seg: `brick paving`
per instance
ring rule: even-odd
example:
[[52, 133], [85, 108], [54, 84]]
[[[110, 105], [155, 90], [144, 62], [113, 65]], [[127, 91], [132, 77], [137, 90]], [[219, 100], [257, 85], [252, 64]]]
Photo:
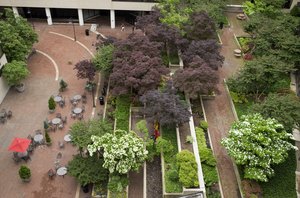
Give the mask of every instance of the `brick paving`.
[[234, 34], [239, 35], [243, 35], [242, 27], [240, 22], [236, 18], [236, 13], [227, 13], [227, 16], [230, 22], [231, 26], [224, 29], [222, 33], [221, 38], [223, 43], [221, 53], [225, 58], [223, 66], [219, 71], [220, 78], [221, 80], [218, 86], [220, 92], [214, 100], [204, 100], [204, 106], [209, 126], [210, 133], [212, 144], [217, 161], [217, 167], [220, 175], [220, 179], [222, 187], [224, 198], [235, 198], [240, 197], [239, 191], [236, 178], [234, 171], [232, 162], [225, 149], [220, 142], [223, 138], [227, 136], [228, 131], [231, 125], [234, 121], [234, 116], [231, 110], [230, 106], [229, 99], [226, 94], [224, 85], [222, 80], [229, 77], [239, 69], [243, 64], [243, 60], [240, 58], [236, 58], [233, 53], [234, 49], [238, 48], [235, 42], [234, 38]]
[[[39, 36], [39, 42], [33, 47], [49, 55], [57, 63], [59, 70], [59, 79], [63, 78], [68, 84], [68, 89], [61, 94], [66, 98], [66, 107], [63, 108], [57, 107], [55, 112], [68, 116], [68, 121], [63, 130], [59, 130], [55, 132], [49, 132], [53, 142], [51, 146], [40, 146], [36, 148], [31, 156], [31, 161], [15, 164], [12, 158], [12, 152], [7, 149], [14, 137], [21, 137], [25, 138], [30, 134], [34, 135], [34, 131], [38, 129], [43, 129], [43, 122], [46, 118], [50, 119], [56, 116], [48, 113], [48, 100], [51, 95], [58, 94], [59, 85], [59, 81], [55, 81], [55, 70], [51, 61], [46, 57], [39, 53], [34, 54], [28, 61], [28, 67], [31, 73], [29, 77], [24, 81], [26, 85], [26, 90], [22, 93], [18, 93], [13, 89], [11, 89], [0, 106], [0, 109], [4, 108], [13, 112], [13, 118], [3, 125], [0, 125], [0, 170], [0, 191], [1, 197], [12, 198], [34, 198], [49, 197], [53, 198], [70, 197], [75, 197], [76, 190], [78, 184], [73, 177], [67, 175], [64, 177], [56, 176], [54, 180], [49, 180], [47, 173], [49, 169], [54, 168], [54, 164], [58, 152], [62, 153], [61, 165], [67, 165], [68, 161], [72, 159], [72, 155], [77, 154], [77, 148], [69, 144], [65, 144], [65, 149], [59, 149], [58, 145], [58, 141], [63, 141], [64, 135], [68, 133], [69, 126], [75, 121], [70, 118], [71, 106], [69, 99], [76, 94], [81, 94], [84, 92], [85, 80], [78, 80], [76, 76], [76, 71], [73, 70], [74, 64], [81, 60], [91, 58], [90, 53], [80, 45], [73, 41], [57, 35], [49, 33], [50, 31], [60, 33], [73, 38], [73, 30], [71, 25], [57, 25], [49, 26], [45, 23], [35, 22], [35, 29]], [[90, 26], [75, 26], [77, 40], [84, 44], [90, 51], [95, 52], [95, 48], [93, 45], [96, 41], [96, 35], [92, 33], [90, 36], [85, 36], [84, 30]], [[18, 171], [21, 164], [25, 164], [31, 168], [32, 172], [31, 183], [24, 183], [19, 179]], [[104, 34], [122, 38], [126, 37], [130, 32], [128, 31], [121, 33], [118, 29], [112, 30], [108, 27], [103, 27]], [[90, 119], [92, 111], [92, 101], [91, 94], [88, 94], [87, 103], [85, 106], [86, 110], [84, 114], [84, 119]], [[95, 116], [98, 117], [97, 113], [102, 111], [102, 107], [96, 102], [96, 109]], [[87, 197], [81, 191], [79, 197]]]

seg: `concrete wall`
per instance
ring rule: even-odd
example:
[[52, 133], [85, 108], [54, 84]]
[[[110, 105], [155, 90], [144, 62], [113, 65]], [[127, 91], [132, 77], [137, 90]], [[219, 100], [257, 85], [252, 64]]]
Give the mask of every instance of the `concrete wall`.
[[155, 4], [156, 3], [136, 2], [115, 2], [117, 1], [112, 2], [111, 0], [100, 0], [102, 1], [96, 0], [50, 0], [25, 0], [27, 1], [21, 0], [1, 0], [0, 5], [0, 6], [15, 7], [37, 7], [46, 8], [44, 7], [51, 8], [66, 8], [79, 9], [77, 8], [84, 9], [94, 9], [117, 10], [125, 10], [146, 11], [150, 11]]
[[291, 10], [299, 1], [300, 3], [300, 0], [293, 0], [290, 8]]
[[[0, 104], [1, 104], [9, 89], [10, 88], [2, 76], [0, 78]], [[0, 70], [7, 62], [7, 60], [5, 54], [3, 54], [0, 59]]]

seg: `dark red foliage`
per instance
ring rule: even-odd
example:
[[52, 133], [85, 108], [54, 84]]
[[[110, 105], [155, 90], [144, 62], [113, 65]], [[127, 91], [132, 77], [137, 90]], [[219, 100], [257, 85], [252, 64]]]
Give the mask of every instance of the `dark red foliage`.
[[205, 65], [200, 65], [200, 66], [196, 68], [194, 64], [197, 64], [193, 62], [193, 68], [188, 68], [177, 70], [173, 76], [174, 83], [174, 87], [178, 88], [180, 91], [184, 92], [189, 95], [190, 98], [197, 98], [199, 94], [200, 95], [206, 94], [210, 94], [214, 91], [217, 91], [217, 84], [219, 79], [216, 71]]
[[77, 70], [77, 75], [78, 79], [88, 79], [89, 82], [95, 81], [94, 80], [96, 73], [96, 68], [90, 60], [83, 60], [75, 64], [74, 70]]
[[112, 94], [117, 95], [131, 93], [141, 95], [147, 91], [157, 88], [161, 80], [161, 76], [169, 73], [169, 70], [163, 66], [162, 61], [160, 55], [160, 49], [161, 45], [157, 42], [150, 42], [146, 36], [138, 36], [134, 35], [123, 41], [118, 42], [116, 46], [116, 50], [114, 54], [113, 66], [113, 71], [110, 77], [111, 81], [112, 89]]
[[143, 95], [140, 99], [141, 102], [145, 104], [144, 114], [146, 115], [146, 119], [153, 123], [157, 121], [162, 125], [169, 125], [182, 124], [189, 121], [191, 115], [187, 108], [187, 106], [184, 102], [180, 100], [178, 95], [176, 95], [176, 90], [168, 86], [165, 91], [161, 92], [157, 90], [150, 91]]
[[215, 25], [213, 21], [204, 10], [199, 12], [193, 12], [190, 17], [190, 20], [185, 24], [183, 28], [186, 33], [185, 37], [189, 39], [190, 40], [198, 40], [213, 39], [217, 38], [216, 30]]

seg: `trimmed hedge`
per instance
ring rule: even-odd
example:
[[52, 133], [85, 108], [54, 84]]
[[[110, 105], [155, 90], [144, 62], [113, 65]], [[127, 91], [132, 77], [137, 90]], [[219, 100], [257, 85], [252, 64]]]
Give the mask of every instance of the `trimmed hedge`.
[[122, 130], [129, 131], [129, 117], [131, 100], [129, 96], [130, 95], [120, 95], [122, 96], [118, 96], [116, 100], [116, 106], [115, 117], [117, 120], [117, 124], [116, 128]]

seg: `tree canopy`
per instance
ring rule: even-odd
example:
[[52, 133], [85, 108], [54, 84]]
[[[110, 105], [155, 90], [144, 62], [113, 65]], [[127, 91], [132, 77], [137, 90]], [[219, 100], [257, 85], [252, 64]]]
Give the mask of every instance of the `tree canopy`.
[[114, 54], [113, 67], [114, 65], [113, 71], [110, 77], [111, 81], [112, 89], [112, 94], [117, 95], [131, 93], [141, 95], [148, 90], [156, 89], [161, 81], [161, 77], [170, 71], [163, 65], [160, 55], [160, 50], [161, 44], [157, 42], [152, 42], [145, 36], [132, 36], [127, 39], [116, 44], [117, 45], [117, 49]]
[[90, 82], [93, 82], [96, 74], [96, 68], [94, 64], [89, 60], [86, 59], [86, 60], [79, 61], [79, 62], [75, 64], [74, 70], [77, 70], [77, 75], [78, 79], [87, 79], [89, 83]]
[[272, 118], [276, 119], [280, 123], [284, 125], [285, 129], [289, 132], [291, 132], [293, 128], [300, 128], [300, 102], [298, 98], [294, 95], [290, 94], [285, 95], [279, 94], [269, 94], [262, 103], [258, 103], [254, 104], [250, 110], [250, 112], [255, 112], [259, 113], [265, 118]]
[[3, 69], [3, 76], [7, 82], [9, 86], [15, 85], [19, 85], [23, 79], [25, 79], [30, 73], [25, 62], [21, 61], [17, 61], [13, 60], [12, 62], [8, 63], [6, 63]]
[[113, 65], [112, 64], [113, 58], [114, 46], [111, 44], [107, 45], [103, 45], [98, 49], [96, 54], [93, 60], [92, 61], [96, 68], [96, 69], [101, 71], [105, 73], [106, 74], [110, 74], [112, 70]]
[[233, 124], [229, 131], [229, 136], [223, 139], [221, 143], [226, 149], [229, 155], [234, 158], [237, 164], [242, 165], [244, 172], [244, 178], [267, 182], [270, 177], [274, 175], [274, 170], [272, 169], [272, 165], [282, 163], [288, 155], [288, 151], [295, 148], [289, 141], [293, 136], [285, 131], [283, 125], [279, 124], [279, 122], [272, 118], [265, 119], [259, 114], [249, 114], [251, 115], [242, 116], [240, 121]]
[[114, 134], [107, 133], [101, 137], [92, 135], [91, 139], [94, 142], [88, 146], [88, 150], [91, 156], [98, 150], [103, 151], [104, 162], [103, 167], [108, 169], [110, 173], [114, 173], [125, 174], [132, 170], [138, 170], [141, 165], [143, 164], [147, 157], [148, 151], [144, 148], [144, 144], [142, 139], [137, 136], [133, 131], [129, 132], [121, 130], [116, 130]]
[[145, 104], [144, 112], [148, 120], [153, 123], [157, 121], [162, 125], [169, 125], [182, 124], [189, 121], [191, 115], [187, 108], [187, 106], [179, 97], [176, 93], [176, 89], [171, 87], [171, 85], [168, 85], [163, 92], [156, 90], [149, 91], [143, 95], [140, 99], [141, 102]]
[[12, 10], [6, 8], [3, 13], [0, 13], [0, 37], [1, 39], [0, 46], [3, 51], [6, 55], [9, 63], [13, 60], [20, 61], [24, 61], [27, 55], [31, 52], [33, 44], [38, 41], [38, 36], [34, 31], [31, 26], [26, 20], [21, 17], [15, 17]]

